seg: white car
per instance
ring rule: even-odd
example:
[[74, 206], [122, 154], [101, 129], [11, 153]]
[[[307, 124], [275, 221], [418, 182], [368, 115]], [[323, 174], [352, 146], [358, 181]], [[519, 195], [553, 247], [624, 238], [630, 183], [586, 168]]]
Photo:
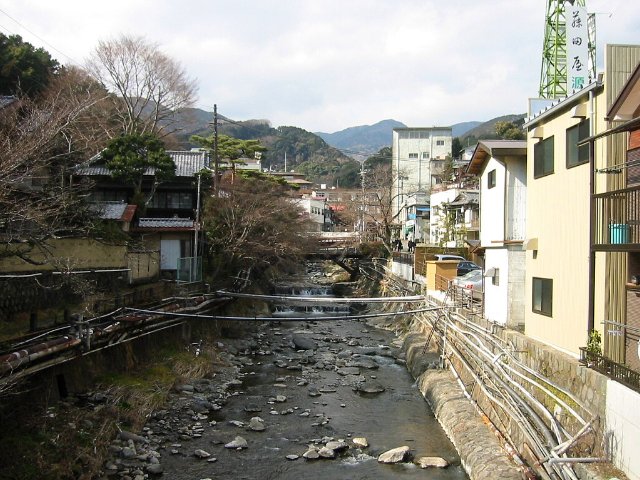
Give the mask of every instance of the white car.
[[469, 293], [474, 300], [481, 300], [483, 292], [483, 271], [479, 269], [480, 270], [473, 270], [462, 276], [456, 277], [452, 280], [452, 284], [457, 287], [463, 289], [463, 293]]

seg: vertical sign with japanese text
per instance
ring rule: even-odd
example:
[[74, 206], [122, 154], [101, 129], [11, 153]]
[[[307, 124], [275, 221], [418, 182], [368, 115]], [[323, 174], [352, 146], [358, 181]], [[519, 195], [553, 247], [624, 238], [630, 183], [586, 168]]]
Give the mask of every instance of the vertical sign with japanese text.
[[566, 8], [565, 12], [566, 18], [567, 63], [567, 95], [575, 90], [579, 90], [586, 86], [589, 81], [588, 56], [588, 46], [587, 13], [586, 8], [566, 2]]

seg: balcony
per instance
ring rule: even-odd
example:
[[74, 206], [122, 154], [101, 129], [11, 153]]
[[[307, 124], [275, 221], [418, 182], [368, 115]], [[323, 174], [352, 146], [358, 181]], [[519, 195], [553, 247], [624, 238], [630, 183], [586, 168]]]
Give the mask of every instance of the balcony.
[[592, 199], [595, 211], [594, 226], [594, 248], [598, 251], [633, 251], [640, 250], [640, 186], [636, 186], [610, 192], [593, 195]]

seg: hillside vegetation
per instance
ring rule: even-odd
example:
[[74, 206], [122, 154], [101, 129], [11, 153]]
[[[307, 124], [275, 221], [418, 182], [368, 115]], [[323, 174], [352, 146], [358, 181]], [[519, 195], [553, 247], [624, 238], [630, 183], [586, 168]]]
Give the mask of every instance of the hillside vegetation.
[[[294, 126], [272, 127], [268, 120], [262, 119], [234, 121], [219, 114], [218, 121], [218, 133], [241, 139], [258, 139], [267, 149], [262, 158], [262, 168], [278, 171], [285, 170], [285, 153], [287, 171], [293, 171], [305, 174], [309, 180], [317, 184], [323, 183], [330, 186], [351, 187], [358, 186], [360, 181], [360, 166], [359, 162], [387, 147], [391, 147], [393, 129], [407, 127], [404, 123], [391, 119], [383, 120], [372, 125], [364, 125], [352, 127], [332, 133], [319, 132], [313, 133]], [[524, 120], [525, 114], [512, 114], [497, 117], [486, 122], [473, 121], [463, 122], [451, 126], [454, 137], [458, 137], [462, 146], [473, 145], [480, 139], [498, 138], [495, 128], [497, 122], [510, 122], [520, 126]], [[189, 141], [191, 135], [209, 136], [213, 130], [213, 113], [195, 108], [181, 110], [178, 123], [181, 129], [174, 135], [178, 148], [190, 148], [198, 146]]]

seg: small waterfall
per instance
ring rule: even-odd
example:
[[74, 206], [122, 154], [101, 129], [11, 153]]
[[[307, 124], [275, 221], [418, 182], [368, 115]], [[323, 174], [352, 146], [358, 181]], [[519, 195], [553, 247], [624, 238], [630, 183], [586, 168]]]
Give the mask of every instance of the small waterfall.
[[[349, 305], [330, 304], [332, 305], [305, 304], [295, 305], [295, 300], [289, 305], [275, 305], [273, 315], [282, 317], [305, 316], [313, 317], [322, 316], [329, 316], [348, 315], [350, 311]], [[285, 296], [289, 296], [335, 298], [333, 294], [331, 286], [303, 286], [279, 285], [275, 287], [274, 295]]]

